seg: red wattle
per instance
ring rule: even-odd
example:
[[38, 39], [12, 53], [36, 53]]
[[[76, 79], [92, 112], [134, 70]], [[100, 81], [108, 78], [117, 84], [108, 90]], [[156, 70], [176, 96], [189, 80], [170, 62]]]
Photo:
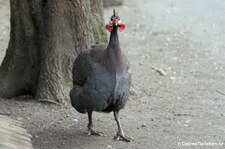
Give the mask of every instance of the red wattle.
[[119, 31], [122, 32], [125, 28], [126, 27], [125, 24], [119, 24], [120, 28], [119, 26]]
[[110, 24], [106, 24], [105, 27], [107, 31], [112, 32], [113, 28], [114, 27]]

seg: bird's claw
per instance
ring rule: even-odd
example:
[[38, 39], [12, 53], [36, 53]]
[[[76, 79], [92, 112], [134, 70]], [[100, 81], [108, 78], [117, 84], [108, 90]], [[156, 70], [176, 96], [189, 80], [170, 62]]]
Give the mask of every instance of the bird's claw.
[[101, 136], [103, 136], [103, 133], [101, 132], [96, 131], [92, 130], [89, 130], [88, 133], [88, 135]]
[[123, 135], [117, 134], [114, 138], [114, 140], [119, 141], [132, 142], [130, 141], [134, 140], [134, 138]]

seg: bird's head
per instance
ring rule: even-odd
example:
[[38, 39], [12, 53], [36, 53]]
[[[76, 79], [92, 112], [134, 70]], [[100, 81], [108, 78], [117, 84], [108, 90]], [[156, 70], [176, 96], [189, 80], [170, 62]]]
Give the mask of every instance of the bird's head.
[[123, 31], [125, 28], [125, 24], [123, 24], [122, 25], [121, 20], [118, 14], [118, 13], [115, 12], [115, 8], [113, 11], [113, 15], [112, 15], [108, 24], [107, 23], [105, 27], [107, 31], [111, 32], [115, 26], [115, 28], [119, 28], [119, 31]]

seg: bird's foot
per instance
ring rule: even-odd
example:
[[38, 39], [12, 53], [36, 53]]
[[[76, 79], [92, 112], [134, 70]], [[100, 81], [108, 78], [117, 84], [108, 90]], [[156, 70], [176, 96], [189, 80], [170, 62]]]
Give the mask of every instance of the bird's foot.
[[122, 134], [117, 134], [114, 138], [114, 140], [119, 141], [132, 142], [130, 141], [134, 140], [134, 138], [126, 136]]
[[88, 135], [101, 136], [103, 136], [104, 133], [96, 131], [95, 131], [91, 129], [92, 130], [88, 130]]

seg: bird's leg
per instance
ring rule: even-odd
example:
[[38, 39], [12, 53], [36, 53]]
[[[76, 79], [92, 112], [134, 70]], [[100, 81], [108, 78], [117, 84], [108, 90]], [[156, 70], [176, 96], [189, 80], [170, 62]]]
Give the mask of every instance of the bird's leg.
[[131, 137], [125, 136], [124, 132], [123, 131], [122, 127], [120, 123], [119, 116], [119, 111], [114, 111], [114, 116], [117, 123], [118, 129], [116, 136], [115, 135], [114, 140], [119, 140], [129, 142], [132, 140], [134, 139]]
[[93, 126], [92, 117], [92, 112], [88, 112], [88, 118], [89, 122], [87, 128], [88, 126], [88, 135], [102, 136], [104, 134], [102, 132], [98, 132], [93, 130]]

